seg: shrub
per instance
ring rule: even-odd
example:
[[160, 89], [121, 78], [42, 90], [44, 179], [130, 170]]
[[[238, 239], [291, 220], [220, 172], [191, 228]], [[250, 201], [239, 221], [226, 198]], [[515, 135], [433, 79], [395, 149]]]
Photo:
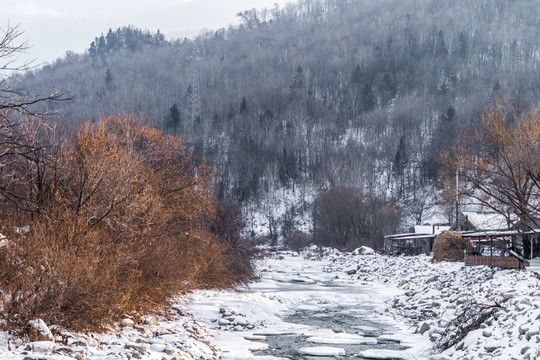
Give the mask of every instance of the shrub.
[[464, 251], [467, 246], [467, 240], [461, 237], [461, 233], [454, 231], [444, 231], [436, 237], [434, 241], [433, 248], [433, 258], [438, 261], [451, 261], [455, 262], [459, 261], [463, 261], [464, 257]]
[[[182, 138], [166, 135], [147, 126], [143, 119], [128, 116], [107, 118], [95, 124], [85, 124], [70, 138], [52, 142], [51, 146], [35, 147], [31, 153], [16, 153], [4, 159], [5, 172], [0, 175], [0, 209], [3, 229], [9, 240], [10, 245], [0, 248], [0, 281], [2, 317], [9, 328], [22, 328], [30, 320], [36, 318], [76, 330], [101, 330], [112, 320], [128, 313], [144, 313], [166, 305], [174, 293], [202, 287], [228, 287], [245, 279], [251, 270], [250, 253], [245, 251], [241, 260], [231, 248], [238, 249], [220, 240], [221, 233], [212, 227], [219, 218], [213, 188], [213, 170], [199, 163], [184, 146]], [[14, 226], [22, 226], [30, 224], [30, 231], [25, 234], [14, 232]], [[20, 141], [34, 144], [33, 131]], [[58, 138], [44, 130], [43, 142]], [[243, 263], [248, 269], [238, 270]], [[13, 202], [14, 197], [25, 201]]]
[[311, 241], [310, 237], [305, 233], [301, 231], [297, 230], [293, 232], [285, 239], [284, 244], [284, 245], [290, 248], [290, 249], [294, 251], [298, 251], [310, 245]]
[[337, 187], [322, 194], [315, 199], [313, 214], [314, 229], [313, 234], [313, 242], [319, 245], [353, 249], [363, 245], [375, 248], [381, 248], [384, 234], [393, 233], [398, 229], [401, 216], [393, 201], [375, 197], [369, 194], [364, 194], [361, 189], [349, 187]]

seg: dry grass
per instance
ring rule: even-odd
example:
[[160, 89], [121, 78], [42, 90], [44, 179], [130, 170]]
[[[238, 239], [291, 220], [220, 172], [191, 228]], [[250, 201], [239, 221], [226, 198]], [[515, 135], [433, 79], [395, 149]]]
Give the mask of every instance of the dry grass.
[[451, 261], [455, 262], [459, 261], [463, 261], [464, 257], [464, 251], [467, 246], [467, 240], [463, 238], [459, 232], [451, 231], [444, 231], [436, 237], [433, 246], [433, 258], [438, 261]]

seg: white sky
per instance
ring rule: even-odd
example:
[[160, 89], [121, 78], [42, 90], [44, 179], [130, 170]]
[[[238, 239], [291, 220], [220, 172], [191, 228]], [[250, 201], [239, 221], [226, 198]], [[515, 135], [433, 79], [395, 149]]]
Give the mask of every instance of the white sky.
[[20, 28], [24, 33], [21, 39], [27, 40], [32, 49], [22, 58], [34, 59], [38, 62], [50, 62], [62, 56], [69, 50], [80, 53], [89, 47], [90, 42], [102, 33], [106, 34], [109, 28], [115, 29], [119, 27], [131, 25], [154, 32], [158, 29], [165, 35], [167, 39], [189, 37], [198, 34], [202, 29], [215, 30], [238, 22], [236, 14], [242, 10], [251, 9], [272, 8], [274, 3], [278, 3], [281, 7], [292, 0], [0, 0], [0, 28], [5, 29], [9, 22], [12, 25], [20, 24]]

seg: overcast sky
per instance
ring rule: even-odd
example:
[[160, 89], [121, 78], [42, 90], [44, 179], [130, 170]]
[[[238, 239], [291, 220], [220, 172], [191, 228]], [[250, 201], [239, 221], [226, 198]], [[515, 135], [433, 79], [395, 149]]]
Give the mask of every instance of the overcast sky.
[[168, 39], [190, 37], [197, 34], [203, 29], [213, 30], [237, 23], [236, 15], [239, 11], [254, 8], [272, 8], [274, 3], [278, 3], [281, 7], [292, 0], [45, 0], [0, 0], [0, 28], [5, 29], [8, 23], [12, 25], [20, 24], [20, 30], [24, 31], [23, 37], [32, 47], [26, 56], [41, 62], [51, 62], [55, 59], [62, 56], [69, 50], [79, 53], [88, 48], [91, 41], [102, 33], [106, 34], [107, 30], [129, 25], [154, 32], [159, 29]]

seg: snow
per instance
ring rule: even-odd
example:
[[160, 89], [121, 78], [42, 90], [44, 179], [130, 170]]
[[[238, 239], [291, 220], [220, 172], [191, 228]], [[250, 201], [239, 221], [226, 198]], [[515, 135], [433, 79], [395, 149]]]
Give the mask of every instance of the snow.
[[377, 344], [377, 339], [371, 338], [353, 334], [339, 333], [335, 334], [323, 336], [315, 336], [307, 338], [307, 341], [310, 342], [322, 344]]
[[450, 230], [451, 228], [450, 226], [432, 225], [416, 225], [415, 224], [414, 229], [415, 234], [433, 234], [437, 235], [444, 231]]
[[508, 229], [509, 225], [506, 218], [500, 214], [492, 212], [483, 212], [463, 211], [462, 214], [467, 217], [468, 221], [477, 229], [503, 230]]
[[[140, 358], [152, 360], [195, 359], [207, 360], [219, 358], [221, 352], [212, 345], [209, 330], [195, 318], [190, 315], [183, 315], [179, 309], [179, 305], [175, 304], [163, 314], [150, 318], [145, 318], [139, 323], [133, 322], [133, 329], [129, 326], [123, 328], [119, 323], [115, 329], [105, 334], [79, 334], [66, 331], [61, 331], [53, 341], [39, 341], [26, 343], [21, 339], [13, 337], [6, 332], [0, 332], [0, 359], [5, 360], [43, 359], [51, 360], [84, 359], [116, 360], [134, 358]], [[52, 325], [48, 328], [42, 321], [34, 320], [32, 326], [41, 330], [53, 329]]]
[[[55, 341], [27, 343], [0, 331], [0, 359], [21, 360], [25, 358], [43, 358], [44, 354], [51, 360], [81, 357], [89, 359], [115, 360], [140, 357], [146, 359], [240, 359], [280, 360], [290, 356], [272, 355], [272, 340], [295, 338], [293, 353], [327, 357], [420, 360], [469, 360], [485, 358], [527, 360], [540, 358], [540, 276], [533, 271], [493, 270], [487, 267], [466, 267], [461, 263], [433, 263], [428, 256], [390, 257], [377, 254], [360, 255], [363, 251], [348, 253], [312, 247], [299, 254], [289, 252], [277, 253], [258, 262], [260, 280], [238, 290], [222, 291], [206, 290], [179, 297], [171, 307], [163, 313], [137, 321], [125, 321], [107, 334], [77, 334], [63, 331], [60, 337], [54, 327], [36, 320], [34, 327], [53, 330]], [[298, 312], [314, 313], [324, 325], [325, 314], [340, 311], [340, 315], [360, 320], [348, 331], [338, 331], [330, 326], [288, 322], [286, 317]], [[439, 348], [445, 341], [457, 339], [460, 326], [471, 324], [470, 318], [457, 318], [462, 313], [475, 310], [480, 316], [477, 325], [445, 349]], [[363, 344], [357, 353], [346, 352], [355, 344]], [[392, 349], [374, 348], [382, 343], [392, 344]], [[392, 330], [382, 334], [378, 324]]]
[[[240, 291], [198, 291], [189, 296], [189, 311], [194, 314], [210, 328], [214, 335], [213, 344], [222, 349], [224, 359], [255, 359], [262, 355], [250, 352], [253, 341], [262, 342], [267, 341], [272, 343], [272, 337], [296, 338], [290, 350], [296, 353], [300, 350], [321, 356], [339, 356], [345, 351], [344, 347], [354, 345], [367, 347], [377, 345], [378, 339], [369, 333], [380, 332], [378, 328], [359, 322], [358, 326], [367, 329], [366, 334], [360, 329], [352, 328], [350, 332], [336, 331], [330, 323], [328, 328], [302, 323], [290, 323], [283, 319], [299, 311], [315, 312], [314, 319], [318, 316], [324, 319], [328, 312], [337, 311], [345, 316], [370, 320], [375, 323], [394, 328], [397, 333], [384, 335], [408, 339], [406, 346], [410, 347], [419, 354], [425, 354], [431, 344], [419, 335], [411, 334], [406, 324], [388, 315], [386, 302], [401, 292], [395, 285], [375, 282], [369, 284], [347, 276], [341, 269], [330, 268], [342, 254], [333, 250], [325, 250], [321, 252], [315, 247], [301, 254], [289, 253], [279, 253], [257, 263], [261, 280]], [[220, 325], [220, 319], [232, 311], [243, 315], [254, 328], [237, 331], [230, 325]], [[368, 247], [346, 255], [356, 259], [373, 257], [379, 259]], [[349, 263], [349, 269], [357, 266]], [[283, 346], [280, 338], [275, 340]], [[259, 339], [258, 336], [266, 337], [266, 340]]]
[[298, 351], [299, 353], [304, 355], [319, 356], [334, 356], [345, 355], [345, 350], [340, 348], [332, 347], [306, 347], [304, 348], [300, 348]]
[[408, 352], [396, 350], [390, 350], [382, 349], [384, 350], [374, 349], [362, 351], [358, 354], [362, 357], [368, 359], [376, 359], [409, 360], [414, 360], [417, 358], [415, 355]]

